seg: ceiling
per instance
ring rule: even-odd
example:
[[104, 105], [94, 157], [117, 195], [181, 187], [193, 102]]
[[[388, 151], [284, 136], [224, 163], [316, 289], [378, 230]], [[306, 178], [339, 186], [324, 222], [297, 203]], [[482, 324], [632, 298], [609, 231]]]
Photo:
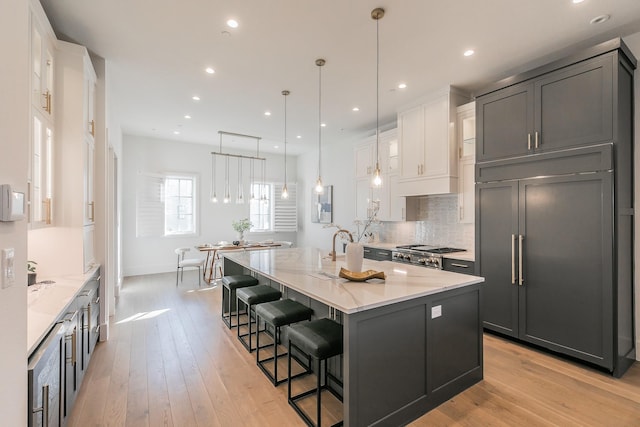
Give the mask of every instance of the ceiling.
[[[322, 144], [343, 143], [370, 133], [376, 128], [376, 22], [369, 13], [377, 6], [387, 10], [379, 24], [380, 56], [379, 122], [382, 127], [394, 123], [397, 110], [449, 84], [473, 93], [482, 86], [598, 42], [640, 31], [640, 0], [587, 0], [576, 5], [570, 0], [429, 0], [346, 0], [186, 0], [40, 0], [59, 38], [79, 43], [108, 61], [110, 113], [119, 119], [123, 133], [189, 142], [219, 144], [218, 130], [262, 137], [261, 152], [282, 152], [284, 137], [284, 88], [291, 92], [287, 99], [287, 137], [289, 154], [298, 154], [317, 148], [319, 130], [318, 79], [317, 57], [327, 60], [322, 72]], [[223, 149], [232, 146], [255, 151], [255, 140], [223, 137]], [[592, 19], [605, 13], [611, 16], [605, 23], [589, 24]], [[230, 17], [240, 22], [236, 29], [225, 26]], [[462, 56], [466, 49], [476, 50], [472, 57]], [[215, 74], [206, 74], [205, 67], [214, 67]], [[396, 87], [401, 82], [408, 84], [404, 90]], [[200, 101], [192, 101], [193, 94], [201, 97]]]

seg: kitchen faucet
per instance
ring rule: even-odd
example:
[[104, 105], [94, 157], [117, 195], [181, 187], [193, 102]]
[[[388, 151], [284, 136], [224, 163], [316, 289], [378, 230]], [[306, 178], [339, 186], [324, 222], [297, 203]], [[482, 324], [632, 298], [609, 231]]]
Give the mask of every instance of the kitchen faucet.
[[351, 242], [354, 242], [353, 237], [350, 231], [345, 229], [339, 229], [334, 233], [332, 243], [332, 251], [330, 254], [332, 258], [332, 261], [336, 261], [336, 251], [335, 244], [337, 235], [343, 233], [347, 233]]

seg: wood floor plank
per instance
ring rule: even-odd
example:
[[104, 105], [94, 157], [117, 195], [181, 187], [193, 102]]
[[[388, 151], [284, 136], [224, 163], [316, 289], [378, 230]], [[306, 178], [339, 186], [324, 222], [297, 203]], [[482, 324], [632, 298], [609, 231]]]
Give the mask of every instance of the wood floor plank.
[[[176, 289], [174, 273], [127, 278], [116, 306], [116, 316], [110, 320], [110, 341], [98, 344], [68, 426], [203, 426], [305, 426], [286, 401], [286, 383], [275, 388], [255, 365], [255, 353], [249, 354], [237, 339], [235, 329], [229, 330], [220, 318], [220, 287], [198, 287], [192, 276], [185, 273], [185, 280]], [[584, 426], [640, 426], [640, 363], [636, 364], [620, 379], [553, 355], [523, 346], [491, 334], [484, 334], [484, 380], [411, 423], [412, 426], [559, 426], [563, 427]], [[297, 390], [314, 385], [313, 377], [307, 377], [293, 384]], [[340, 412], [338, 403], [325, 399], [325, 411]]]

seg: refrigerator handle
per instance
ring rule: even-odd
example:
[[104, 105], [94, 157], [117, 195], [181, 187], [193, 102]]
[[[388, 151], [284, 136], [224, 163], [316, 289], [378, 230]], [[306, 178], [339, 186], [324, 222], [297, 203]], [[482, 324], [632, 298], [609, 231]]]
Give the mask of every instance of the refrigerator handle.
[[523, 242], [524, 236], [519, 234], [518, 238], [519, 242], [519, 255], [518, 253], [519, 259], [519, 285], [522, 286], [524, 282], [523, 279]]
[[511, 283], [514, 284], [516, 280], [515, 275], [515, 238], [516, 238], [515, 234], [512, 234], [511, 237]]

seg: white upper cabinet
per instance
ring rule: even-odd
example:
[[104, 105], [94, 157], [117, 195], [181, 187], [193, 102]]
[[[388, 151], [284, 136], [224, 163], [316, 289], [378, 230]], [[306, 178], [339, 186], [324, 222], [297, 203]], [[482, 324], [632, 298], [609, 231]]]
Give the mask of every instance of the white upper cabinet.
[[53, 113], [54, 85], [54, 70], [55, 48], [57, 41], [49, 23], [39, 2], [33, 1], [30, 5], [30, 82], [31, 104], [30, 117], [31, 121], [29, 150], [30, 154], [30, 161], [28, 171], [27, 215], [30, 229], [53, 225], [53, 200], [54, 194], [53, 187], [55, 146], [54, 142], [55, 130]]
[[459, 174], [458, 187], [458, 202], [459, 214], [458, 218], [460, 223], [474, 223], [475, 219], [475, 101], [458, 107], [456, 124], [459, 162], [458, 169]]
[[398, 192], [404, 196], [414, 196], [457, 192], [457, 148], [455, 128], [456, 112], [456, 106], [468, 101], [469, 97], [449, 87], [434, 94], [421, 104], [398, 113], [399, 147], [399, 171]]
[[[382, 221], [403, 221], [405, 217], [405, 198], [397, 195], [398, 167], [398, 147], [397, 130], [394, 129], [379, 133], [379, 146], [376, 146], [376, 136], [369, 137], [363, 143], [356, 146], [354, 150], [356, 183], [356, 219], [365, 220], [372, 214], [375, 206], [379, 206], [377, 218]], [[373, 177], [377, 159], [381, 170], [382, 185], [378, 187], [373, 186]]]

